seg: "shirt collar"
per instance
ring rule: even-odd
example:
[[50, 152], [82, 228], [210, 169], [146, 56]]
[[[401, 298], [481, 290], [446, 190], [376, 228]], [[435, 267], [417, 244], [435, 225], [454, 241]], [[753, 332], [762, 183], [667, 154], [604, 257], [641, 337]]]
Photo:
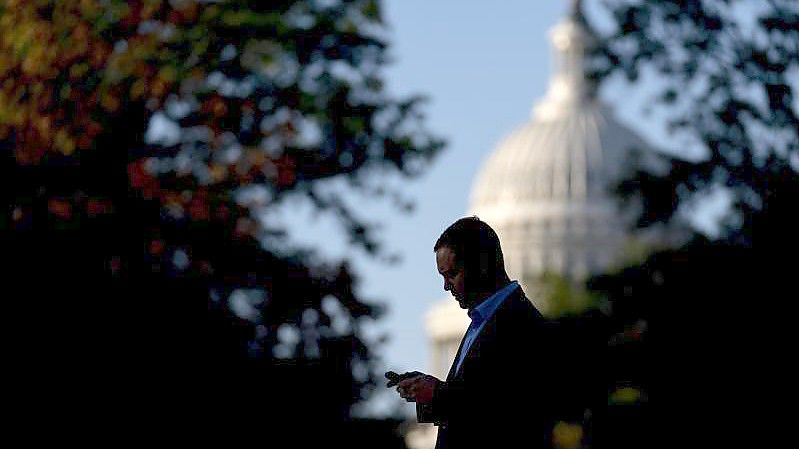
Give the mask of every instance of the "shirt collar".
[[497, 291], [467, 313], [475, 325], [479, 325], [489, 317], [490, 317], [502, 302], [518, 285], [518, 281], [513, 281], [508, 284]]

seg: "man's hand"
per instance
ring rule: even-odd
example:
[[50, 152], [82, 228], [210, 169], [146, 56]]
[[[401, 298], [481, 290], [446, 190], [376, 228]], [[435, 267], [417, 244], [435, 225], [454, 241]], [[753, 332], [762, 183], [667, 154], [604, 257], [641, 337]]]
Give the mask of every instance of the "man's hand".
[[386, 371], [385, 376], [389, 381], [386, 386], [390, 388], [395, 386], [401, 381], [418, 375], [422, 375], [423, 373], [417, 371], [407, 372], [400, 374], [393, 371]]
[[435, 390], [442, 382], [433, 376], [421, 373], [414, 372], [415, 375], [400, 380], [397, 386], [397, 390], [402, 398], [409, 402], [416, 402], [421, 404], [425, 404], [431, 402]]

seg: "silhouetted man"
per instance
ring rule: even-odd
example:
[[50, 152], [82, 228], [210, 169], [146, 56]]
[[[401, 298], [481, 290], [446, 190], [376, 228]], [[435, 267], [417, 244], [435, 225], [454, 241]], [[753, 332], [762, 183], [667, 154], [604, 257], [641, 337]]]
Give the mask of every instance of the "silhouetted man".
[[397, 390], [407, 401], [416, 403], [418, 422], [431, 422], [438, 426], [436, 449], [456, 449], [474, 447], [521, 447], [532, 448], [549, 447], [548, 436], [552, 426], [551, 412], [556, 390], [553, 386], [555, 371], [549, 362], [552, 349], [546, 321], [525, 295], [518, 283], [510, 280], [505, 270], [503, 255], [497, 235], [487, 224], [476, 217], [459, 219], [443, 232], [434, 246], [438, 271], [444, 279], [444, 289], [451, 292], [462, 309], [467, 309], [471, 321], [445, 381], [417, 372], [403, 374], [387, 373], [390, 386], [397, 385]]

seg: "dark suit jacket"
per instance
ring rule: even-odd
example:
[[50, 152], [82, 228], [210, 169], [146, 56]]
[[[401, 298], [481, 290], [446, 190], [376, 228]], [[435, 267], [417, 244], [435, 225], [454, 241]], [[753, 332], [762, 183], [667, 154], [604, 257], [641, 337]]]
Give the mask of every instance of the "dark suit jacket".
[[553, 383], [557, 374], [551, 363], [553, 346], [550, 340], [550, 325], [527, 298], [520, 286], [504, 301], [476, 338], [457, 373], [454, 363], [445, 382], [437, 388], [431, 403], [424, 405], [417, 404], [417, 414], [420, 422], [433, 422], [439, 427], [436, 449], [456, 449], [476, 447], [489, 447], [493, 448], [516, 447], [536, 448], [549, 447], [549, 433], [552, 427], [552, 414], [556, 391]]

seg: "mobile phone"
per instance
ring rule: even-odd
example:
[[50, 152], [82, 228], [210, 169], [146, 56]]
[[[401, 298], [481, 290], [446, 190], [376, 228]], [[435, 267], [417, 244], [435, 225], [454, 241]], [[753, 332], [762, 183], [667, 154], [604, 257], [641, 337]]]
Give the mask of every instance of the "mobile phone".
[[417, 371], [402, 373], [404, 374], [399, 374], [393, 371], [386, 371], [385, 376], [389, 381], [386, 387], [393, 387], [401, 381], [408, 378], [414, 377], [423, 373]]

